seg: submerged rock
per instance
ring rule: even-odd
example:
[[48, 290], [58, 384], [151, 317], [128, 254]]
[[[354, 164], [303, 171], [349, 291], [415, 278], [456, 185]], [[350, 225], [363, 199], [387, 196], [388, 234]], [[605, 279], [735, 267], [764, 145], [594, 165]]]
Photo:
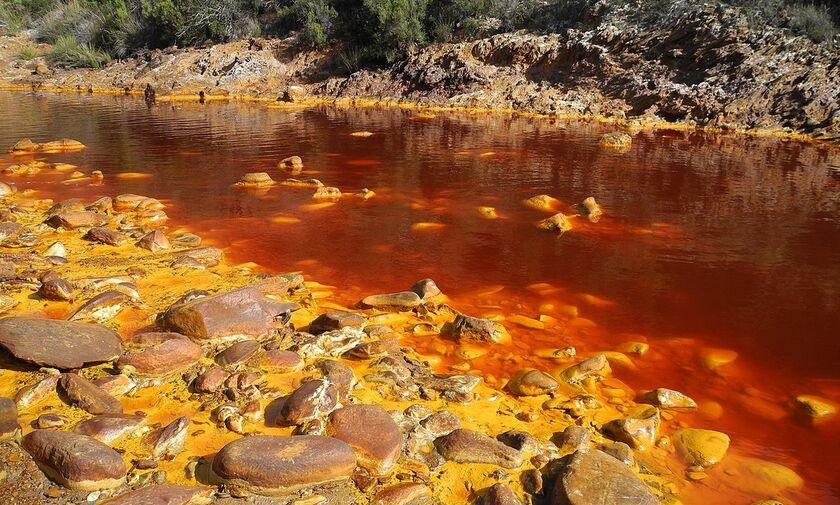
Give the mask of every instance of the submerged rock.
[[87, 436], [53, 430], [35, 430], [24, 437], [23, 446], [32, 456], [39, 466], [50, 478], [71, 489], [90, 491], [114, 488], [123, 484], [126, 473], [125, 464], [118, 453], [103, 443]]
[[803, 413], [814, 419], [820, 419], [830, 417], [836, 414], [839, 408], [829, 400], [813, 395], [798, 395], [795, 400], [796, 404]]
[[616, 459], [599, 450], [578, 450], [569, 459], [555, 483], [550, 505], [591, 505], [595, 504], [624, 505], [659, 505], [659, 500], [637, 476], [625, 465]]
[[615, 149], [622, 149], [629, 148], [632, 142], [632, 138], [629, 134], [622, 132], [612, 132], [600, 136], [598, 140], [599, 145], [603, 147]]
[[269, 186], [275, 184], [275, 182], [267, 172], [255, 172], [253, 173], [247, 173], [242, 176], [237, 184], [243, 186]]
[[288, 170], [294, 172], [298, 172], [302, 170], [303, 166], [302, 159], [298, 156], [293, 156], [282, 159], [278, 164], [278, 168]]
[[725, 456], [728, 450], [730, 442], [728, 435], [717, 431], [692, 428], [685, 428], [674, 433], [672, 437], [680, 457], [689, 465], [695, 465], [703, 467], [710, 467], [720, 462]]
[[39, 365], [63, 369], [80, 368], [90, 364], [112, 361], [119, 356], [121, 348], [121, 339], [114, 331], [100, 325], [84, 323], [22, 317], [0, 318], [0, 345], [18, 359]]

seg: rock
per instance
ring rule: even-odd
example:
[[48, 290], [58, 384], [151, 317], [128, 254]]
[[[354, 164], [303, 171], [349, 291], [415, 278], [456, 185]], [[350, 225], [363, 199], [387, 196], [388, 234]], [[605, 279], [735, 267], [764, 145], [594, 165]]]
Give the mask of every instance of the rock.
[[438, 297], [443, 294], [433, 279], [427, 278], [418, 281], [413, 284], [410, 290], [415, 293], [424, 301]]
[[310, 323], [308, 331], [313, 334], [319, 334], [329, 331], [338, 330], [345, 327], [362, 328], [365, 323], [365, 318], [358, 314], [346, 312], [331, 311], [320, 315]]
[[98, 440], [106, 444], [110, 444], [122, 436], [138, 428], [143, 422], [145, 418], [138, 415], [114, 414], [102, 414], [80, 422], [73, 427], [73, 432], [81, 435], [85, 435]]
[[649, 392], [644, 395], [644, 400], [652, 405], [665, 409], [676, 410], [692, 410], [697, 408], [696, 402], [688, 396], [676, 391], [664, 388], [658, 388]]
[[211, 503], [212, 488], [175, 485], [169, 484], [155, 484], [125, 493], [99, 503], [103, 505], [201, 505]]
[[92, 381], [95, 385], [110, 395], [123, 395], [127, 393], [137, 385], [135, 383], [131, 378], [124, 374], [119, 374], [115, 375], [108, 375], [100, 377]]
[[599, 221], [603, 214], [602, 210], [593, 197], [588, 197], [576, 206], [577, 210], [591, 222], [596, 223]]
[[678, 454], [688, 465], [695, 465], [705, 467], [710, 467], [720, 462], [725, 456], [729, 448], [730, 440], [726, 434], [710, 430], [690, 428], [685, 428], [674, 433], [672, 438]]
[[113, 199], [112, 204], [113, 210], [120, 212], [133, 212], [138, 210], [142, 202], [149, 199], [148, 197], [134, 194], [120, 194]]
[[499, 215], [494, 207], [486, 206], [480, 206], [476, 208], [478, 215], [485, 219], [492, 220], [499, 219]]
[[436, 438], [447, 435], [460, 428], [461, 428], [461, 422], [455, 415], [450, 412], [445, 411], [441, 411], [436, 413], [433, 413], [423, 419], [420, 423], [427, 431], [431, 435]]
[[536, 469], [530, 469], [522, 472], [520, 476], [520, 480], [525, 491], [527, 493], [534, 495], [543, 495], [544, 483], [542, 473]]
[[8, 152], [14, 154], [31, 153], [40, 150], [41, 145], [33, 142], [30, 138], [25, 138], [18, 141], [12, 146], [8, 150]]
[[387, 338], [369, 342], [361, 343], [348, 352], [348, 355], [360, 359], [371, 359], [377, 357], [388, 355], [397, 355], [400, 351], [400, 341], [396, 338]]
[[245, 340], [236, 343], [230, 346], [216, 356], [216, 361], [219, 365], [226, 366], [230, 366], [238, 364], [245, 361], [257, 353], [260, 349], [260, 342], [253, 340]]
[[599, 450], [579, 450], [570, 456], [561, 474], [555, 482], [550, 505], [592, 505], [596, 504], [613, 505], [659, 505], [659, 500], [637, 476], [626, 466], [614, 458]]
[[73, 405], [95, 415], [100, 414], [121, 414], [123, 410], [121, 403], [115, 398], [99, 388], [91, 382], [78, 374], [72, 373], [65, 373], [61, 375], [59, 383], [68, 398]]
[[90, 364], [111, 361], [120, 355], [121, 339], [116, 333], [105, 327], [94, 324], [22, 317], [0, 319], [0, 345], [18, 359], [39, 365], [63, 369], [80, 368]]
[[170, 249], [171, 245], [165, 234], [159, 230], [155, 230], [145, 235], [137, 242], [137, 246], [155, 253], [156, 252]]
[[36, 430], [23, 437], [23, 446], [32, 456], [42, 470], [53, 480], [71, 489], [89, 491], [114, 488], [123, 484], [126, 472], [125, 464], [118, 453], [103, 443], [83, 435], [53, 430]]
[[418, 306], [423, 303], [420, 297], [417, 293], [411, 291], [407, 291], [398, 293], [371, 295], [366, 297], [360, 302], [364, 306], [381, 310], [396, 309], [403, 309], [407, 310]]
[[359, 192], [355, 193], [354, 196], [363, 200], [367, 200], [374, 197], [376, 194], [375, 192], [367, 188], [362, 188]]
[[173, 339], [188, 339], [188, 337], [179, 333], [173, 332], [143, 332], [133, 335], [130, 339], [131, 342], [139, 345], [150, 346], [158, 345]]
[[46, 142], [40, 146], [43, 151], [65, 151], [82, 149], [86, 147], [82, 142], [73, 139], [63, 138], [62, 139]]
[[44, 251], [43, 256], [50, 256], [55, 257], [66, 258], [66, 248], [62, 242], [58, 241], [53, 243]]
[[84, 238], [91, 241], [107, 245], [118, 246], [129, 240], [125, 235], [116, 231], [103, 227], [92, 227], [84, 236]]
[[523, 204], [533, 209], [545, 211], [554, 211], [560, 207], [560, 201], [548, 195], [543, 194], [537, 195], [523, 201]]
[[499, 323], [486, 319], [481, 319], [463, 315], [458, 315], [453, 322], [445, 324], [441, 331], [441, 333], [455, 339], [463, 341], [473, 341], [491, 343], [505, 343], [510, 341], [510, 336], [505, 328]]
[[93, 227], [104, 226], [109, 221], [106, 215], [88, 211], [65, 211], [54, 215], [44, 222], [54, 228], [63, 228], [69, 230], [85, 227]]
[[500, 483], [496, 483], [488, 489], [483, 498], [482, 505], [522, 505], [522, 502], [510, 488]]
[[621, 442], [616, 442], [611, 444], [600, 447], [603, 451], [629, 467], [633, 467], [635, 460], [634, 453], [628, 444]]
[[0, 196], [6, 196], [10, 195], [14, 193], [16, 188], [10, 185], [3, 182], [0, 182]]
[[626, 413], [626, 417], [612, 421], [604, 425], [603, 429], [610, 436], [616, 440], [626, 443], [633, 448], [648, 447], [652, 446], [655, 442], [657, 437], [660, 420], [659, 410], [655, 407], [648, 405], [641, 404], [634, 407]]
[[431, 494], [429, 488], [422, 484], [409, 482], [405, 482], [387, 487], [377, 492], [370, 505], [419, 505], [423, 499], [427, 497]]
[[788, 490], [798, 490], [804, 486], [804, 479], [789, 467], [773, 462], [754, 458], [739, 456], [733, 454], [720, 463], [720, 471], [716, 472], [723, 484], [736, 490], [753, 495], [778, 496]]
[[328, 434], [350, 445], [358, 454], [358, 463], [376, 475], [385, 475], [396, 462], [400, 454], [403, 438], [398, 426], [387, 412], [381, 407], [374, 405], [349, 405], [332, 412], [329, 417]]
[[273, 371], [281, 373], [289, 372], [298, 370], [303, 367], [304, 362], [300, 356], [296, 353], [291, 351], [275, 349], [275, 350], [266, 351], [261, 357], [260, 362], [261, 366], [274, 369]]
[[56, 392], [56, 387], [58, 384], [60, 375], [50, 375], [34, 384], [23, 388], [18, 391], [15, 397], [15, 401], [18, 408], [26, 408], [36, 404], [43, 400], [48, 396]]
[[36, 427], [39, 429], [43, 429], [56, 428], [64, 426], [66, 422], [63, 418], [56, 414], [52, 413], [46, 413], [39, 416], [36, 421]]
[[836, 414], [839, 408], [829, 400], [813, 395], [798, 395], [795, 400], [797, 405], [803, 413], [814, 419], [820, 419], [832, 416]]
[[632, 138], [629, 134], [621, 132], [612, 132], [600, 136], [598, 140], [599, 145], [603, 147], [615, 149], [622, 149], [629, 148], [632, 142]]
[[286, 399], [280, 412], [281, 420], [288, 425], [298, 425], [315, 418], [330, 413], [338, 404], [338, 391], [335, 385], [326, 379], [313, 379], [305, 382]]
[[337, 200], [341, 198], [342, 194], [339, 188], [322, 186], [317, 188], [315, 192], [312, 196], [313, 199], [320, 199]]
[[298, 156], [292, 156], [282, 159], [278, 164], [278, 168], [287, 170], [291, 171], [295, 173], [299, 173], [303, 168], [303, 164], [302, 159]]
[[572, 230], [572, 224], [568, 217], [561, 213], [557, 213], [552, 216], [539, 222], [537, 225], [541, 229], [563, 233]]
[[515, 373], [506, 386], [515, 396], [536, 396], [550, 393], [557, 389], [559, 385], [557, 381], [551, 376], [539, 370], [533, 369], [522, 369]]
[[566, 427], [559, 438], [558, 444], [561, 448], [565, 448], [575, 450], [583, 449], [587, 447], [591, 438], [591, 432], [583, 426], [571, 425]]
[[281, 96], [276, 99], [280, 102], [293, 103], [301, 101], [306, 95], [306, 91], [303, 87], [296, 85], [291, 85], [285, 90]]
[[152, 446], [154, 456], [159, 459], [169, 455], [174, 456], [182, 451], [187, 437], [189, 424], [189, 418], [184, 416], [175, 420], [165, 427], [158, 431], [150, 434], [147, 440]]
[[439, 453], [447, 460], [463, 463], [478, 463], [495, 465], [511, 469], [517, 468], [522, 465], [521, 456], [519, 452], [494, 439], [480, 433], [466, 429], [458, 429], [447, 435], [437, 439], [435, 445]]
[[237, 184], [237, 185], [250, 186], [269, 186], [275, 184], [275, 181], [270, 177], [268, 173], [264, 172], [256, 172], [252, 173], [247, 173], [242, 176]]
[[220, 367], [214, 366], [198, 376], [193, 386], [196, 391], [202, 393], [212, 393], [219, 390], [223, 385], [230, 375], [227, 371]]
[[347, 397], [350, 391], [356, 383], [356, 377], [353, 369], [349, 366], [339, 361], [325, 359], [319, 360], [316, 364], [316, 368], [322, 372], [325, 379], [335, 386], [338, 393], [339, 399], [343, 399]]
[[499, 441], [510, 447], [514, 448], [522, 453], [536, 454], [542, 452], [542, 444], [539, 439], [524, 431], [516, 430], [510, 430], [500, 434], [496, 437]]
[[68, 301], [72, 299], [73, 291], [73, 286], [67, 281], [55, 275], [44, 278], [37, 293], [41, 297], [48, 300], [57, 301]]
[[122, 309], [123, 305], [131, 300], [130, 296], [116, 289], [112, 289], [99, 294], [87, 301], [74, 312], [68, 319], [72, 321], [81, 320], [92, 320], [100, 322], [109, 320], [116, 316]]
[[201, 359], [203, 352], [200, 346], [185, 338], [173, 338], [140, 351], [128, 351], [118, 360], [118, 367], [122, 368], [128, 366], [133, 367], [136, 373], [144, 376], [161, 377], [184, 371], [189, 368]]
[[4, 442], [10, 440], [15, 440], [19, 438], [21, 428], [17, 416], [17, 408], [15, 402], [11, 399], [0, 397], [0, 442]]
[[599, 381], [609, 376], [611, 372], [609, 362], [604, 354], [597, 354], [593, 356], [566, 368], [561, 371], [558, 378], [562, 381], [572, 386], [579, 386], [588, 380]]
[[274, 318], [277, 314], [271, 311], [271, 304], [266, 303], [258, 290], [252, 287], [247, 287], [228, 292], [196, 299], [185, 303], [174, 305], [162, 314], [159, 319], [161, 325], [164, 330], [177, 332], [199, 340], [213, 339], [233, 335], [261, 336], [267, 334], [273, 327]]
[[264, 495], [282, 495], [308, 486], [350, 478], [356, 464], [356, 455], [346, 443], [330, 437], [304, 435], [291, 437], [258, 435], [241, 438], [226, 445], [214, 457], [212, 467], [214, 474], [223, 482], [246, 488], [251, 492]]

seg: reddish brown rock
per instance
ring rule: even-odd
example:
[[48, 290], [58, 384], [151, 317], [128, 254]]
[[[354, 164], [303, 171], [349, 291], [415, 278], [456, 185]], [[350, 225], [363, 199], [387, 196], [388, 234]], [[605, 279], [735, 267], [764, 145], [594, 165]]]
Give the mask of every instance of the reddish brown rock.
[[60, 301], [68, 301], [72, 299], [73, 289], [72, 285], [67, 281], [57, 276], [51, 276], [48, 278], [42, 279], [42, 283], [38, 291], [38, 295], [47, 300]]
[[0, 320], [0, 345], [17, 358], [38, 365], [65, 369], [78, 368], [91, 364], [110, 361], [119, 356], [121, 341], [119, 335], [106, 327], [94, 324], [22, 317], [13, 317]]
[[65, 211], [55, 214], [44, 222], [54, 228], [75, 229], [85, 227], [93, 227], [107, 225], [108, 219], [106, 215], [88, 211]]
[[515, 373], [511, 378], [507, 386], [511, 393], [518, 396], [535, 396], [547, 394], [557, 389], [559, 385], [557, 381], [551, 376], [539, 370], [533, 369], [522, 369]]
[[270, 332], [276, 314], [271, 311], [258, 290], [252, 286], [224, 293], [201, 298], [171, 307], [161, 315], [160, 321], [163, 329], [180, 333], [195, 339], [211, 339], [233, 335], [242, 335], [259, 336]]
[[425, 485], [416, 483], [407, 482], [390, 486], [379, 491], [375, 496], [371, 505], [414, 505], [430, 495], [430, 490]]
[[266, 495], [282, 495], [298, 489], [322, 483], [350, 478], [356, 464], [356, 458], [352, 449], [346, 444], [334, 438], [306, 435], [290, 437], [284, 436], [265, 436], [259, 435], [241, 438], [228, 444], [219, 451], [213, 460], [212, 468], [214, 473], [221, 481], [245, 487], [251, 492]]
[[460, 420], [452, 413], [445, 411], [441, 411], [430, 415], [421, 421], [421, 425], [433, 436], [437, 438], [451, 433], [457, 429], [461, 428]]
[[221, 367], [214, 366], [204, 372], [198, 376], [193, 386], [196, 391], [202, 393], [211, 393], [219, 390], [228, 378], [231, 375]]
[[316, 363], [316, 367], [324, 374], [324, 378], [336, 387], [338, 392], [339, 398], [346, 398], [356, 382], [356, 377], [352, 368], [344, 363], [334, 360], [321, 360]]
[[6, 398], [0, 397], [0, 442], [17, 439], [20, 435], [20, 425], [18, 421], [16, 404], [13, 400]]
[[73, 427], [73, 432], [82, 435], [89, 436], [106, 444], [110, 444], [122, 436], [138, 428], [144, 422], [144, 417], [137, 415], [113, 414], [102, 414], [80, 422]]
[[23, 446], [32, 456], [42, 470], [52, 479], [69, 488], [87, 491], [115, 488], [123, 484], [126, 471], [125, 464], [118, 453], [103, 443], [83, 435], [53, 430], [36, 430], [23, 437]]
[[131, 300], [130, 296], [120, 291], [114, 289], [106, 291], [95, 296], [80, 306], [69, 318], [71, 320], [95, 320], [100, 321], [112, 319], [121, 310], [123, 305]]
[[392, 337], [374, 341], [362, 343], [358, 344], [355, 348], [348, 352], [348, 355], [360, 359], [369, 359], [391, 354], [398, 354], [400, 351], [400, 346], [399, 339]]
[[412, 291], [405, 291], [405, 292], [371, 295], [366, 297], [361, 301], [361, 305], [371, 308], [375, 308], [381, 310], [409, 310], [422, 304], [422, 300], [418, 294]]
[[440, 296], [442, 292], [433, 279], [428, 278], [417, 281], [413, 284], [410, 290], [415, 293], [424, 301], [426, 301]]
[[595, 450], [579, 450], [571, 456], [555, 483], [550, 505], [586, 505], [599, 504], [622, 505], [657, 505], [660, 501], [637, 476], [623, 463], [601, 451]]
[[161, 344], [167, 341], [175, 339], [188, 339], [188, 337], [179, 333], [171, 332], [142, 332], [131, 337], [131, 342], [143, 345], [154, 345]]
[[152, 252], [156, 252], [164, 250], [168, 250], [171, 246], [169, 240], [163, 232], [159, 230], [155, 230], [145, 235], [137, 242], [137, 246]]
[[435, 445], [440, 453], [445, 459], [461, 463], [479, 463], [495, 465], [507, 468], [518, 468], [522, 462], [520, 452], [494, 439], [475, 431], [464, 429], [458, 429], [449, 434], [436, 440]]
[[253, 340], [245, 340], [233, 344], [217, 355], [216, 361], [219, 365], [226, 366], [236, 365], [248, 359], [256, 354], [260, 349], [260, 342]]
[[364, 317], [358, 314], [346, 312], [332, 311], [321, 315], [311, 322], [309, 326], [309, 333], [318, 334], [347, 327], [351, 327], [362, 328], [365, 323]]
[[288, 397], [284, 403], [281, 412], [281, 420], [288, 425], [297, 425], [309, 420], [330, 413], [338, 404], [338, 392], [336, 386], [324, 379], [313, 379], [305, 382]]
[[174, 456], [182, 451], [187, 437], [189, 424], [189, 417], [182, 416], [161, 429], [151, 433], [147, 438], [147, 442], [152, 446], [153, 453], [156, 458], [161, 458], [169, 455]]
[[481, 319], [463, 315], [458, 315], [452, 323], [447, 323], [442, 329], [442, 334], [454, 339], [466, 341], [474, 341], [490, 343], [501, 343], [509, 341], [510, 337], [505, 328], [497, 322], [486, 319]]
[[123, 244], [128, 240], [128, 237], [121, 233], [104, 227], [92, 227], [84, 236], [84, 238], [93, 242], [107, 245], [116, 246]]
[[500, 483], [496, 483], [488, 489], [484, 496], [482, 504], [485, 505], [522, 505], [522, 502], [510, 488]]
[[101, 505], [202, 505], [211, 502], [212, 488], [174, 485], [170, 484], [160, 484], [148, 486], [122, 494], [116, 497], [103, 501]]
[[100, 414], [118, 414], [124, 412], [121, 403], [115, 398], [111, 396], [88, 380], [77, 374], [71, 373], [64, 373], [59, 382], [61, 387], [70, 401], [73, 405], [95, 415]]
[[25, 408], [36, 404], [43, 400], [48, 396], [56, 392], [56, 386], [58, 385], [59, 375], [49, 375], [35, 384], [20, 389], [16, 394], [15, 401], [18, 408]]
[[126, 352], [118, 361], [118, 367], [132, 366], [137, 374], [156, 377], [163, 376], [184, 371], [196, 363], [203, 355], [202, 348], [188, 339], [180, 338], [173, 338], [144, 350]]
[[397, 425], [388, 413], [378, 405], [347, 405], [331, 413], [329, 419], [328, 434], [343, 441], [349, 445], [357, 452], [359, 464], [375, 474], [384, 475], [395, 464], [399, 456], [402, 445], [402, 435]]
[[129, 377], [123, 374], [119, 374], [115, 375], [108, 375], [97, 378], [92, 381], [95, 385], [107, 393], [113, 396], [124, 395], [136, 386], [135, 382]]
[[303, 366], [304, 362], [300, 356], [294, 352], [286, 350], [276, 350], [267, 351], [262, 355], [260, 363], [264, 367], [271, 368], [275, 371], [281, 373], [299, 370]]

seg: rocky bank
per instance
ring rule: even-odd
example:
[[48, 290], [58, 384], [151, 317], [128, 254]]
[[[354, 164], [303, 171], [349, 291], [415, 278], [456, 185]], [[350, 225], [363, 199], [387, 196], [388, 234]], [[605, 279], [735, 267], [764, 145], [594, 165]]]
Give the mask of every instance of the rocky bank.
[[25, 36], [0, 40], [0, 82], [7, 87], [141, 93], [149, 84], [160, 98], [175, 95], [197, 99], [200, 92], [208, 98], [241, 97], [297, 102], [309, 99], [414, 104], [432, 107], [499, 109], [551, 115], [585, 115], [610, 118], [634, 128], [634, 118], [716, 128], [801, 133], [828, 139], [840, 138], [840, 52], [783, 29], [751, 23], [739, 9], [710, 5], [688, 6], [680, 2], [652, 26], [631, 22], [620, 15], [608, 15], [602, 3], [595, 4], [582, 27], [548, 35], [521, 32], [500, 34], [473, 41], [429, 46], [386, 68], [360, 70], [348, 75], [341, 69], [341, 47], [319, 52], [301, 50], [292, 39], [239, 41], [202, 48], [155, 50], [130, 59], [111, 63], [102, 70], [63, 70], [48, 67], [41, 57], [29, 62], [16, 59], [21, 47], [30, 43]]

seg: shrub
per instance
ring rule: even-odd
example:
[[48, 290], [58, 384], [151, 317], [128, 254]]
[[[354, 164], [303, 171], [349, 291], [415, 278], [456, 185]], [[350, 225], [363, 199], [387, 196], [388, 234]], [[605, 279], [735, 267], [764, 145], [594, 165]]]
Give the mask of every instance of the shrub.
[[36, 39], [43, 42], [55, 43], [63, 38], [71, 38], [82, 45], [91, 45], [105, 26], [105, 15], [95, 6], [75, 0], [64, 4], [60, 4], [45, 14], [35, 22]]
[[426, 0], [363, 0], [364, 8], [370, 15], [374, 23], [374, 30], [372, 34], [368, 34], [373, 42], [367, 47], [374, 55], [383, 58], [390, 63], [400, 58], [426, 42], [422, 21], [426, 10]]
[[80, 68], [84, 67], [95, 68], [99, 68], [110, 61], [110, 56], [105, 52], [95, 48], [87, 44], [82, 44], [77, 40], [70, 36], [62, 36], [56, 42], [51, 53], [47, 57], [48, 61], [53, 65], [68, 68]]
[[325, 0], [293, 0], [291, 5], [283, 10], [282, 14], [287, 20], [288, 26], [299, 30], [298, 35], [300, 42], [308, 47], [321, 48], [331, 41], [335, 33], [335, 25], [338, 14], [334, 8]]
[[18, 56], [19, 59], [28, 61], [33, 59], [39, 56], [39, 53], [35, 47], [27, 45], [25, 46], [19, 51]]
[[831, 13], [828, 7], [809, 4], [799, 4], [791, 7], [790, 12], [790, 18], [792, 27], [797, 31], [807, 36], [816, 42], [824, 42], [831, 41], [837, 33], [837, 29], [832, 20]]

